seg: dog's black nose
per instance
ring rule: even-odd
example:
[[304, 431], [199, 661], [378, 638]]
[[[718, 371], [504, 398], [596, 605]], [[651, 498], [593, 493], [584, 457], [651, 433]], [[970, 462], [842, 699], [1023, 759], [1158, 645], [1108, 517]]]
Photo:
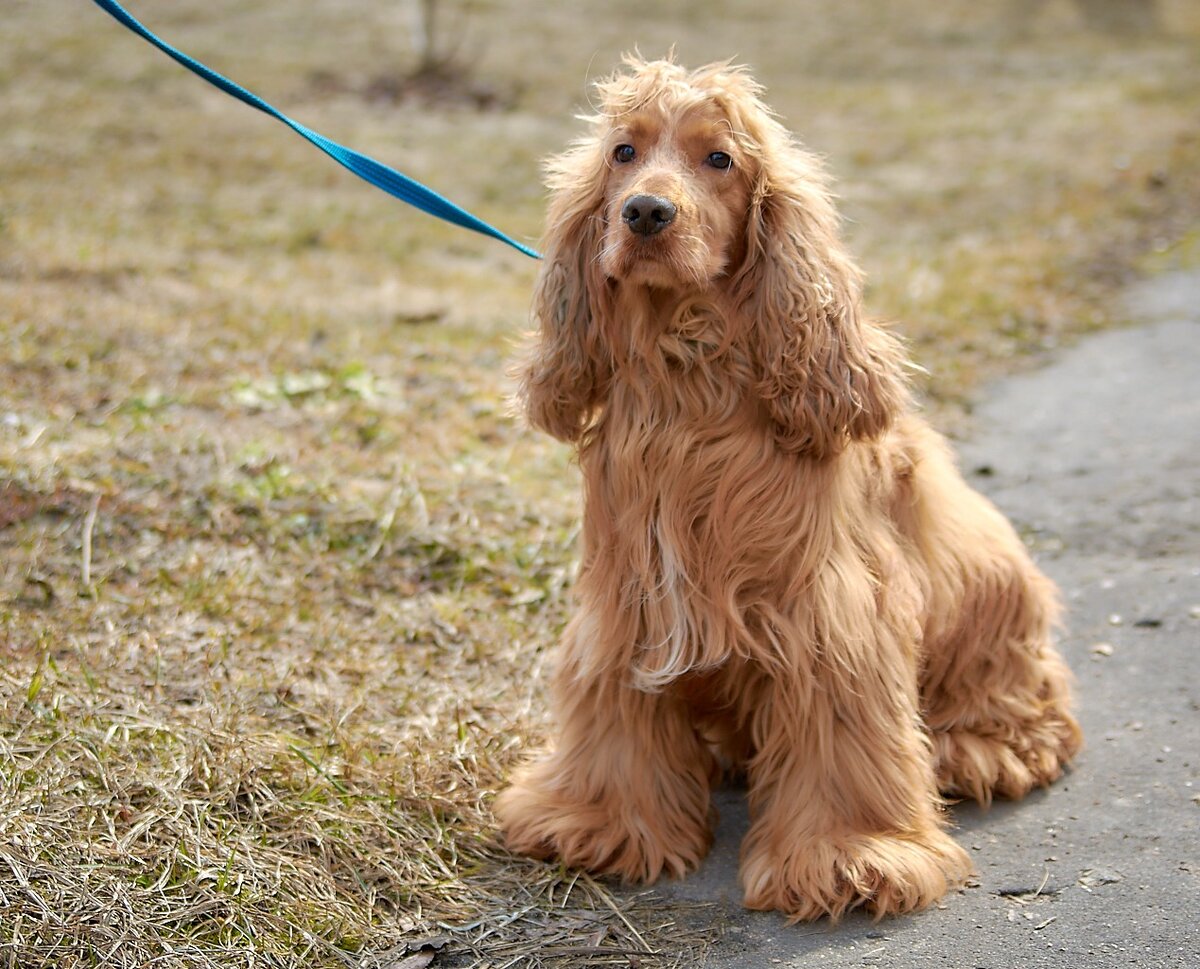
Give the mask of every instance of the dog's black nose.
[[673, 221], [677, 212], [676, 206], [668, 199], [651, 195], [635, 195], [626, 200], [622, 208], [622, 218], [632, 232], [645, 236], [649, 236], [658, 233]]

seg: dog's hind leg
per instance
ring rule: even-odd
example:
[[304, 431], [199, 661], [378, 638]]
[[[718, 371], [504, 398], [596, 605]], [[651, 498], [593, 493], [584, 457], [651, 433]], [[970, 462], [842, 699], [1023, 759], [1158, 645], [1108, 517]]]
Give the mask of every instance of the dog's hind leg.
[[1054, 586], [1034, 566], [1019, 547], [982, 556], [977, 545], [964, 563], [963, 597], [954, 629], [927, 639], [922, 681], [923, 713], [932, 736], [939, 786], [943, 793], [968, 796], [986, 805], [995, 796], [1015, 799], [1056, 780], [1081, 746], [1082, 735], [1070, 711], [1070, 672], [1052, 644], [1051, 631], [1057, 609]]
[[1033, 788], [1054, 782], [1081, 746], [1082, 735], [1070, 711], [1070, 673], [1051, 642], [1058, 609], [1055, 585], [1037, 569], [1010, 523], [987, 501], [964, 483], [941, 439], [926, 429], [917, 449], [903, 529], [916, 549], [925, 577], [926, 616], [921, 679], [922, 713], [932, 737], [939, 786], [943, 793], [968, 796], [986, 805], [993, 797], [1020, 798]]

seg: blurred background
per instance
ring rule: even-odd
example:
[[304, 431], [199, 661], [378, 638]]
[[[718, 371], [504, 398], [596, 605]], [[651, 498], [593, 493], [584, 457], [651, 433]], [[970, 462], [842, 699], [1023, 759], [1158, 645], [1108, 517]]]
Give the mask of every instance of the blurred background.
[[[0, 842], [2, 846], [0, 946], [26, 968], [105, 956], [111, 965], [250, 965], [255, 947], [283, 965], [344, 965], [344, 954], [381, 951], [437, 924], [472, 925], [513, 948], [550, 926], [562, 936], [640, 926], [647, 940], [683, 938], [637, 910], [551, 870], [509, 860], [489, 839], [488, 800], [519, 751], [543, 737], [542, 665], [568, 610], [579, 484], [567, 450], [522, 428], [509, 412], [506, 367], [526, 320], [534, 261], [405, 207], [351, 176], [280, 125], [207, 86], [87, 4], [3, 0], [0, 22]], [[750, 65], [780, 117], [833, 171], [851, 246], [868, 274], [870, 311], [895, 320], [923, 367], [926, 406], [942, 427], [962, 428], [979, 385], [1095, 328], [1122, 324], [1113, 297], [1132, 278], [1200, 261], [1200, 5], [1192, 0], [803, 0], [532, 3], [528, 0], [138, 0], [129, 10], [166, 39], [321, 132], [418, 178], [522, 240], [537, 241], [544, 203], [538, 164], [581, 131], [592, 79], [612, 71], [626, 49], [694, 65], [725, 58]], [[546, 944], [520, 964], [568, 965]], [[533, 898], [521, 919], [501, 919], [516, 896]]]

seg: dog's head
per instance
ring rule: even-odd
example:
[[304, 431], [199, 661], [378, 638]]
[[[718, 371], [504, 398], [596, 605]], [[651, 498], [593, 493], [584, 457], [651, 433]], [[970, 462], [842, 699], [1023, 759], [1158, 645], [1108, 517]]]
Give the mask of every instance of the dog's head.
[[761, 89], [743, 68], [718, 63], [691, 72], [670, 60], [646, 61], [627, 55], [625, 69], [595, 84], [598, 112], [588, 117], [592, 132], [546, 165], [553, 196], [548, 223], [547, 250], [590, 244], [598, 268], [610, 281], [673, 289], [702, 289], [722, 280], [733, 281], [748, 258], [761, 258], [768, 220], [779, 222], [792, 195], [809, 213], [807, 221], [832, 229], [836, 221], [818, 162], [795, 143], [761, 100]]
[[[616, 293], [632, 289], [709, 294], [730, 309], [752, 353], [757, 377], [754, 387], [775, 420], [781, 445], [819, 455], [838, 451], [848, 439], [873, 436], [885, 428], [905, 399], [898, 348], [885, 331], [860, 320], [860, 276], [840, 245], [837, 217], [819, 161], [797, 144], [761, 100], [761, 89], [743, 69], [719, 63], [691, 72], [669, 60], [649, 62], [627, 56], [625, 70], [597, 83], [598, 112], [590, 118], [591, 132], [547, 165], [551, 194], [543, 268], [533, 310], [548, 344], [567, 352], [564, 358], [576, 371], [603, 349], [597, 326], [612, 317]], [[572, 430], [586, 423], [586, 416], [562, 414]], [[586, 411], [598, 404], [593, 393]], [[590, 393], [604, 382], [592, 380]]]

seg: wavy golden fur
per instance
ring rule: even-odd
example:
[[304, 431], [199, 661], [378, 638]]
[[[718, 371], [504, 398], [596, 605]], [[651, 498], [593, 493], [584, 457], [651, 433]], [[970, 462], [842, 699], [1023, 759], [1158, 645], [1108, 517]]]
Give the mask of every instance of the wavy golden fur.
[[551, 202], [533, 313], [538, 332], [520, 371], [522, 402], [533, 425], [578, 447], [586, 494], [576, 614], [565, 630], [554, 685], [557, 738], [497, 799], [496, 812], [511, 849], [638, 881], [683, 874], [700, 863], [711, 842], [710, 786], [725, 766], [746, 774], [752, 817], [740, 860], [745, 905], [807, 919], [864, 905], [880, 915], [925, 907], [966, 878], [968, 855], [948, 836], [940, 794], [1015, 798], [1058, 777], [1082, 739], [1069, 709], [1068, 671], [1050, 643], [1056, 596], [1003, 516], [964, 483], [942, 438], [911, 412], [903, 348], [890, 332], [862, 314], [859, 273], [839, 241], [838, 219], [820, 166], [772, 116], [746, 72], [723, 64], [689, 72], [672, 62], [627, 59], [627, 70], [597, 84], [600, 107], [589, 135], [549, 164]]

